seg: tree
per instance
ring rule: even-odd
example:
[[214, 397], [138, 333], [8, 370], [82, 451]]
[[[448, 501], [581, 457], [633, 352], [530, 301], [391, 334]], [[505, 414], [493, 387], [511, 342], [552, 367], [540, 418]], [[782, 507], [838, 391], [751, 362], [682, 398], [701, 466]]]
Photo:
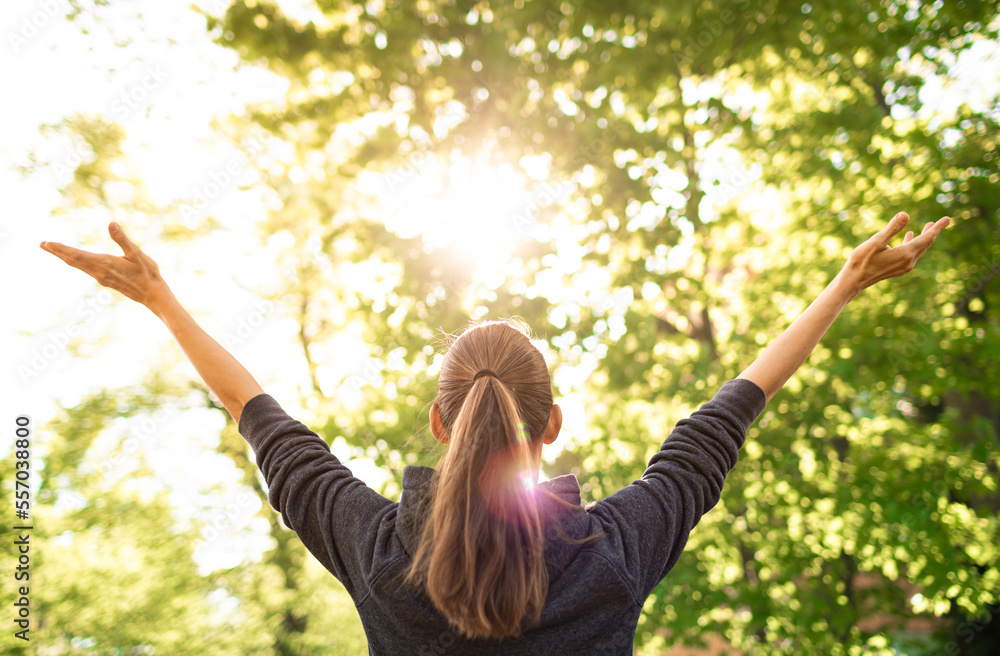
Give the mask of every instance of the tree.
[[[278, 202], [262, 232], [292, 238], [278, 265], [295, 271], [272, 301], [294, 320], [309, 384], [301, 400], [320, 418], [310, 426], [330, 441], [368, 455], [396, 476], [381, 491], [394, 496], [405, 463], [433, 464], [441, 451], [424, 435], [441, 329], [460, 330], [469, 318], [521, 315], [547, 344], [559, 395], [576, 395], [588, 418], [586, 431], [568, 436], [547, 474], [577, 473], [586, 498], [602, 498], [637, 478], [672, 426], [743, 369], [822, 288], [853, 248], [901, 208], [919, 223], [950, 214], [958, 223], [902, 284], [881, 283], [853, 303], [752, 429], [720, 503], [695, 529], [684, 556], [648, 600], [635, 642], [643, 655], [717, 634], [745, 653], [888, 653], [908, 618], [942, 618], [941, 646], [988, 639], [977, 618], [998, 602], [998, 436], [996, 284], [999, 221], [996, 98], [952, 112], [928, 106], [928, 74], [952, 76], [956, 57], [996, 32], [996, 10], [985, 3], [651, 3], [446, 3], [432, 0], [418, 3], [321, 3], [309, 22], [268, 3], [237, 3], [207, 22], [209, 33], [252, 65], [264, 66], [290, 81], [286, 102], [258, 107], [232, 125], [235, 131], [263, 130], [271, 135], [255, 164]], [[316, 578], [303, 549], [266, 506], [276, 544], [263, 568], [227, 573], [231, 593], [246, 601], [280, 588], [273, 605], [260, 600], [256, 617], [279, 618], [259, 644], [280, 654], [318, 652]], [[341, 356], [344, 333], [371, 346], [356, 374], [337, 381], [325, 372]], [[245, 448], [229, 423], [220, 448], [244, 472], [246, 485], [263, 497]], [[446, 203], [424, 217], [412, 209], [436, 201]], [[491, 196], [483, 177], [505, 190]]]
[[[465, 317], [522, 315], [554, 347], [556, 365], [590, 370], [584, 387], [590, 430], [552, 464], [553, 473], [575, 471], [595, 498], [634, 480], [672, 424], [735, 374], [815, 296], [855, 245], [901, 208], [921, 222], [947, 214], [960, 221], [937, 256], [903, 284], [878, 287], [854, 303], [753, 429], [719, 508], [705, 517], [682, 560], [647, 604], [637, 643], [644, 650], [717, 632], [749, 653], [846, 653], [851, 645], [884, 650], [902, 619], [957, 610], [971, 615], [997, 599], [997, 401], [992, 373], [981, 366], [996, 359], [996, 317], [989, 314], [998, 230], [995, 106], [934, 113], [919, 94], [930, 72], [946, 76], [959, 53], [990, 35], [996, 11], [980, 3], [674, 3], [389, 3], [327, 3], [312, 21], [292, 19], [273, 3], [237, 3], [208, 25], [221, 43], [290, 80], [285, 105], [253, 111], [251, 121], [295, 143], [300, 182], [283, 175], [269, 181], [285, 202], [270, 226], [295, 233], [297, 260], [309, 238], [323, 243], [324, 265], [342, 271], [373, 261], [386, 268], [383, 303], [344, 283], [335, 291], [319, 289], [308, 271], [297, 281], [295, 306], [302, 308], [302, 347], [312, 367], [334, 334], [359, 321], [376, 358], [399, 352], [406, 366], [382, 372], [357, 413], [346, 417], [319, 384], [312, 392], [336, 418], [323, 429], [365, 446], [380, 444], [379, 462], [395, 468], [430, 391], [425, 376], [434, 326], [460, 327]], [[405, 193], [364, 194], [370, 173], [398, 177], [418, 167], [453, 167], [443, 189], [485, 162], [499, 179], [506, 166], [528, 178], [567, 184], [572, 192], [529, 217], [522, 210], [507, 217], [511, 229], [529, 225], [493, 286], [471, 280], [458, 243], [443, 249], [387, 213]], [[334, 294], [356, 311], [329, 316]], [[865, 623], [877, 612], [896, 624]], [[739, 157], [717, 162], [728, 145]], [[751, 190], [768, 203], [750, 207]]]
[[[251, 449], [239, 435], [229, 415], [201, 383], [185, 379], [175, 368], [184, 358], [174, 343], [145, 379], [125, 389], [95, 389], [43, 426], [33, 447], [40, 487], [33, 491], [38, 555], [32, 562], [32, 637], [19, 653], [28, 653], [31, 646], [58, 653], [120, 652], [230, 655], [247, 654], [355, 653], [364, 647], [364, 633], [348, 595], [317, 563], [306, 561], [306, 549], [271, 510]], [[167, 222], [162, 231], [167, 240], [182, 243], [201, 231], [218, 228], [210, 215], [192, 230], [183, 226], [182, 201], [161, 209], [149, 200], [142, 179], [118, 174], [128, 163], [121, 149], [124, 131], [99, 117], [77, 115], [46, 130], [63, 133], [78, 144], [74, 150], [94, 155], [69, 162], [68, 181], [60, 190], [63, 202], [55, 211], [75, 218], [81, 215], [113, 216], [128, 224], [148, 213], [177, 216], [176, 223]], [[222, 490], [240, 501], [236, 510], [203, 508], [192, 519], [180, 520], [176, 501], [151, 464], [174, 437], [165, 428], [171, 418], [206, 409], [225, 417], [216, 450], [239, 472], [242, 490]], [[243, 531], [255, 515], [266, 515], [274, 544], [258, 562], [243, 561], [236, 567], [204, 573], [198, 570], [198, 550], [222, 536]], [[184, 484], [201, 489], [207, 507], [209, 494], [225, 484], [193, 478]], [[35, 157], [22, 171], [30, 175], [51, 164]], [[13, 461], [1, 460], [3, 480], [13, 479]], [[205, 453], [189, 452], [182, 455], [194, 464], [208, 457]], [[81, 356], [79, 336], [66, 346], [73, 356]], [[0, 529], [11, 541], [10, 529]], [[122, 196], [122, 182], [130, 192]]]

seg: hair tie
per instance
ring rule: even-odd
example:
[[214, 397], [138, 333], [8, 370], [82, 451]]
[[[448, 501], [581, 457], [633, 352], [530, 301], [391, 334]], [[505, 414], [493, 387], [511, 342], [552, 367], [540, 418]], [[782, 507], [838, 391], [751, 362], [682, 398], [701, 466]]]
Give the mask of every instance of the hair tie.
[[473, 378], [473, 382], [480, 377], [485, 375], [489, 375], [499, 379], [499, 377], [496, 373], [491, 370], [487, 368], [483, 368], [476, 373]]

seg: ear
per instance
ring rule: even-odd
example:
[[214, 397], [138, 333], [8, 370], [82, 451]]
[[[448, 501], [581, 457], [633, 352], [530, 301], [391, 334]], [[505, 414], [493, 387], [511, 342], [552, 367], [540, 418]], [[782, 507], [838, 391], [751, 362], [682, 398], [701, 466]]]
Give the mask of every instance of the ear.
[[562, 424], [562, 413], [559, 405], [554, 404], [551, 409], [548, 424], [545, 432], [543, 436], [543, 444], [550, 444], [554, 442], [558, 435]]
[[448, 444], [449, 440], [448, 436], [444, 428], [441, 420], [439, 408], [437, 404], [432, 404], [430, 411], [430, 424], [431, 430], [436, 440], [443, 444]]

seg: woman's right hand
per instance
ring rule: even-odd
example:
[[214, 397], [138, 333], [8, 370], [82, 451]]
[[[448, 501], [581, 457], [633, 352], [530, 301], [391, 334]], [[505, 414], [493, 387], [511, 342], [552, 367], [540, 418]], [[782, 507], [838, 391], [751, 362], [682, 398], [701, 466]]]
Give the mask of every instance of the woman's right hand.
[[40, 248], [58, 257], [68, 264], [83, 271], [95, 279], [100, 285], [116, 290], [129, 298], [145, 306], [156, 314], [158, 305], [172, 295], [161, 275], [157, 264], [126, 236], [123, 229], [113, 222], [109, 226], [109, 232], [113, 240], [122, 248], [124, 256], [94, 253], [75, 248], [56, 242], [41, 242]]
[[907, 232], [901, 245], [891, 248], [888, 243], [908, 224], [909, 216], [904, 212], [900, 212], [888, 223], [886, 227], [853, 250], [841, 272], [841, 276], [852, 286], [856, 295], [868, 287], [884, 279], [900, 276], [912, 270], [922, 255], [928, 250], [942, 230], [950, 224], [950, 217], [944, 217], [935, 222], [928, 222], [923, 228], [920, 235], [915, 238], [913, 231]]

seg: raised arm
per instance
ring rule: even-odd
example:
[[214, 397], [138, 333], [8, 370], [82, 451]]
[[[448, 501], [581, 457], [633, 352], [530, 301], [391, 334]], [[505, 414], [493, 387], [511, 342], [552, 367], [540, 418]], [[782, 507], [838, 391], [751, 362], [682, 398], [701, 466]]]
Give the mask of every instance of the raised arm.
[[907, 232], [901, 245], [894, 248], [887, 244], [908, 224], [909, 218], [905, 212], [899, 212], [883, 229], [855, 249], [842, 269], [809, 307], [737, 377], [755, 382], [765, 393], [768, 402], [805, 361], [845, 306], [866, 288], [883, 279], [900, 276], [912, 270], [919, 258], [928, 250], [942, 230], [950, 224], [950, 217], [926, 223], [920, 235], [915, 238], [912, 231]]
[[89, 274], [102, 285], [115, 290], [146, 307], [160, 318], [173, 335], [203, 380], [216, 395], [233, 418], [238, 424], [244, 404], [255, 396], [263, 393], [263, 389], [246, 369], [215, 340], [204, 331], [181, 305], [160, 274], [157, 264], [126, 236], [117, 223], [111, 223], [108, 230], [112, 238], [123, 249], [124, 257], [92, 253], [54, 242], [41, 242], [40, 247], [55, 255], [68, 264]]

